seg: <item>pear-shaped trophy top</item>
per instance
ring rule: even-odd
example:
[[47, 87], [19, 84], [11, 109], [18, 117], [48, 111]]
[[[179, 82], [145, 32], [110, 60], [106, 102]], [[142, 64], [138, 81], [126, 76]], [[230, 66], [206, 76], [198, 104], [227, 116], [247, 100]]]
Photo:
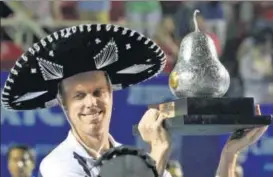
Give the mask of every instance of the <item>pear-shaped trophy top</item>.
[[193, 15], [193, 19], [195, 30], [184, 37], [180, 44], [180, 48], [177, 62], [169, 77], [169, 85], [172, 92], [175, 96], [180, 97], [222, 97], [227, 91], [229, 87], [230, 81], [230, 77], [228, 72], [224, 66], [221, 63], [218, 58], [215, 45], [212, 39], [206, 34], [200, 31], [198, 27], [197, 19], [197, 13], [199, 13], [199, 10], [195, 10]]

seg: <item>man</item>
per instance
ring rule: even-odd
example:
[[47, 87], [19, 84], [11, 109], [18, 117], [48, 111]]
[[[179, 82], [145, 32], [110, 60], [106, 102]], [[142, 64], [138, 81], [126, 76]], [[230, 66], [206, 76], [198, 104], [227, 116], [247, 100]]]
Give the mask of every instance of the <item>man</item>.
[[[58, 31], [48, 36], [37, 43], [31, 48], [17, 61], [8, 78], [2, 93], [2, 104], [6, 109], [21, 110], [27, 110], [50, 107], [59, 103], [63, 108], [71, 127], [71, 129], [66, 140], [57, 147], [41, 162], [40, 168], [40, 172], [43, 177], [73, 177], [96, 176], [98, 172], [97, 168], [92, 168], [93, 163], [100, 155], [111, 147], [116, 147], [120, 145], [109, 134], [109, 126], [112, 108], [113, 90], [119, 90], [148, 79], [156, 75], [163, 70], [166, 62], [164, 52], [152, 41], [141, 34], [126, 28], [112, 25], [88, 24], [76, 26]], [[144, 117], [144, 126], [141, 126], [141, 132], [145, 135], [149, 129], [145, 127], [151, 124], [150, 118], [157, 122], [158, 128], [153, 130], [155, 136], [149, 137], [145, 137], [150, 143], [153, 149], [150, 153], [151, 157], [155, 160], [158, 173], [163, 174], [167, 177], [168, 173], [164, 171], [169, 152], [170, 142], [166, 140], [167, 135], [161, 126], [162, 118], [156, 110], [149, 110]], [[27, 83], [21, 83], [30, 80], [32, 81]], [[160, 134], [156, 133], [160, 130]]]
[[[42, 161], [40, 167], [41, 177], [93, 177], [99, 175], [99, 169], [94, 166], [95, 160], [99, 158], [101, 154], [110, 148], [120, 146], [109, 133], [109, 129], [113, 100], [113, 90], [119, 90], [148, 79], [161, 72], [166, 63], [164, 52], [151, 40], [132, 30], [112, 25], [98, 25], [94, 24], [78, 26], [59, 31], [48, 37], [43, 39], [19, 59], [8, 78], [2, 94], [2, 102], [4, 107], [8, 109], [21, 110], [50, 107], [59, 103], [63, 109], [71, 128], [67, 138], [46, 157]], [[138, 127], [143, 140], [147, 142], [151, 148], [150, 156], [155, 160], [157, 170], [159, 175], [165, 177], [171, 176], [165, 169], [170, 152], [171, 142], [168, 133], [162, 126], [162, 122], [165, 118], [164, 114], [155, 109], [148, 109], [142, 118]], [[242, 139], [229, 141], [223, 152], [218, 173], [222, 177], [227, 174], [232, 175], [234, 169], [233, 164], [237, 152], [254, 141], [246, 141]], [[265, 128], [253, 130], [256, 137], [261, 135]], [[28, 79], [34, 80], [26, 85], [21, 82]]]
[[33, 173], [33, 171], [35, 167], [35, 156], [32, 149], [29, 147], [25, 145], [16, 145], [9, 148], [7, 156], [8, 156], [8, 169], [12, 177], [31, 177]]

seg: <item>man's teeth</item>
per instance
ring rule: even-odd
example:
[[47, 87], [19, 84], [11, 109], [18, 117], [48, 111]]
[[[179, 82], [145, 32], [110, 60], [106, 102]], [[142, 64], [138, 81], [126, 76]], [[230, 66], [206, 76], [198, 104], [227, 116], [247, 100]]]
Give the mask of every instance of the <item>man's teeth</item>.
[[99, 111], [98, 113], [92, 114], [86, 114], [83, 116], [97, 116], [101, 113]]

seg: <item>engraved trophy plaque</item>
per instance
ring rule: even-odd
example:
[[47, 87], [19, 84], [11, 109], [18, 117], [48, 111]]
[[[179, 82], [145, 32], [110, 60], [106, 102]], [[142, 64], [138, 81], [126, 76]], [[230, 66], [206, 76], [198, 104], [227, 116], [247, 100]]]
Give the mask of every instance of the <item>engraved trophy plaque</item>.
[[[214, 135], [227, 133], [242, 129], [271, 124], [272, 118], [270, 115], [255, 115], [254, 98], [233, 98], [223, 97], [230, 85], [230, 77], [228, 72], [218, 59], [216, 48], [212, 39], [207, 35], [199, 31], [196, 19], [196, 14], [200, 11], [196, 10], [193, 18], [195, 26], [195, 31], [190, 33], [184, 37], [181, 43], [177, 62], [169, 77], [169, 86], [171, 91], [178, 99], [168, 102], [152, 105], [149, 106], [159, 109], [164, 115], [168, 117], [164, 122], [164, 127], [171, 133], [186, 135]], [[133, 130], [135, 134], [138, 134], [137, 126], [134, 126]]]

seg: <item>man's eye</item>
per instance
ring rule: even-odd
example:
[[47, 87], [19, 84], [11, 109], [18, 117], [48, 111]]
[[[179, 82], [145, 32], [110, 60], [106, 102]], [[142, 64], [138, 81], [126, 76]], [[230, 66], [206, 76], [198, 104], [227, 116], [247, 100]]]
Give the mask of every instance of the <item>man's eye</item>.
[[94, 91], [93, 94], [94, 96], [99, 97], [101, 96], [103, 92], [102, 89], [98, 89]]
[[84, 98], [85, 94], [83, 93], [78, 93], [72, 98], [76, 99], [80, 99]]

